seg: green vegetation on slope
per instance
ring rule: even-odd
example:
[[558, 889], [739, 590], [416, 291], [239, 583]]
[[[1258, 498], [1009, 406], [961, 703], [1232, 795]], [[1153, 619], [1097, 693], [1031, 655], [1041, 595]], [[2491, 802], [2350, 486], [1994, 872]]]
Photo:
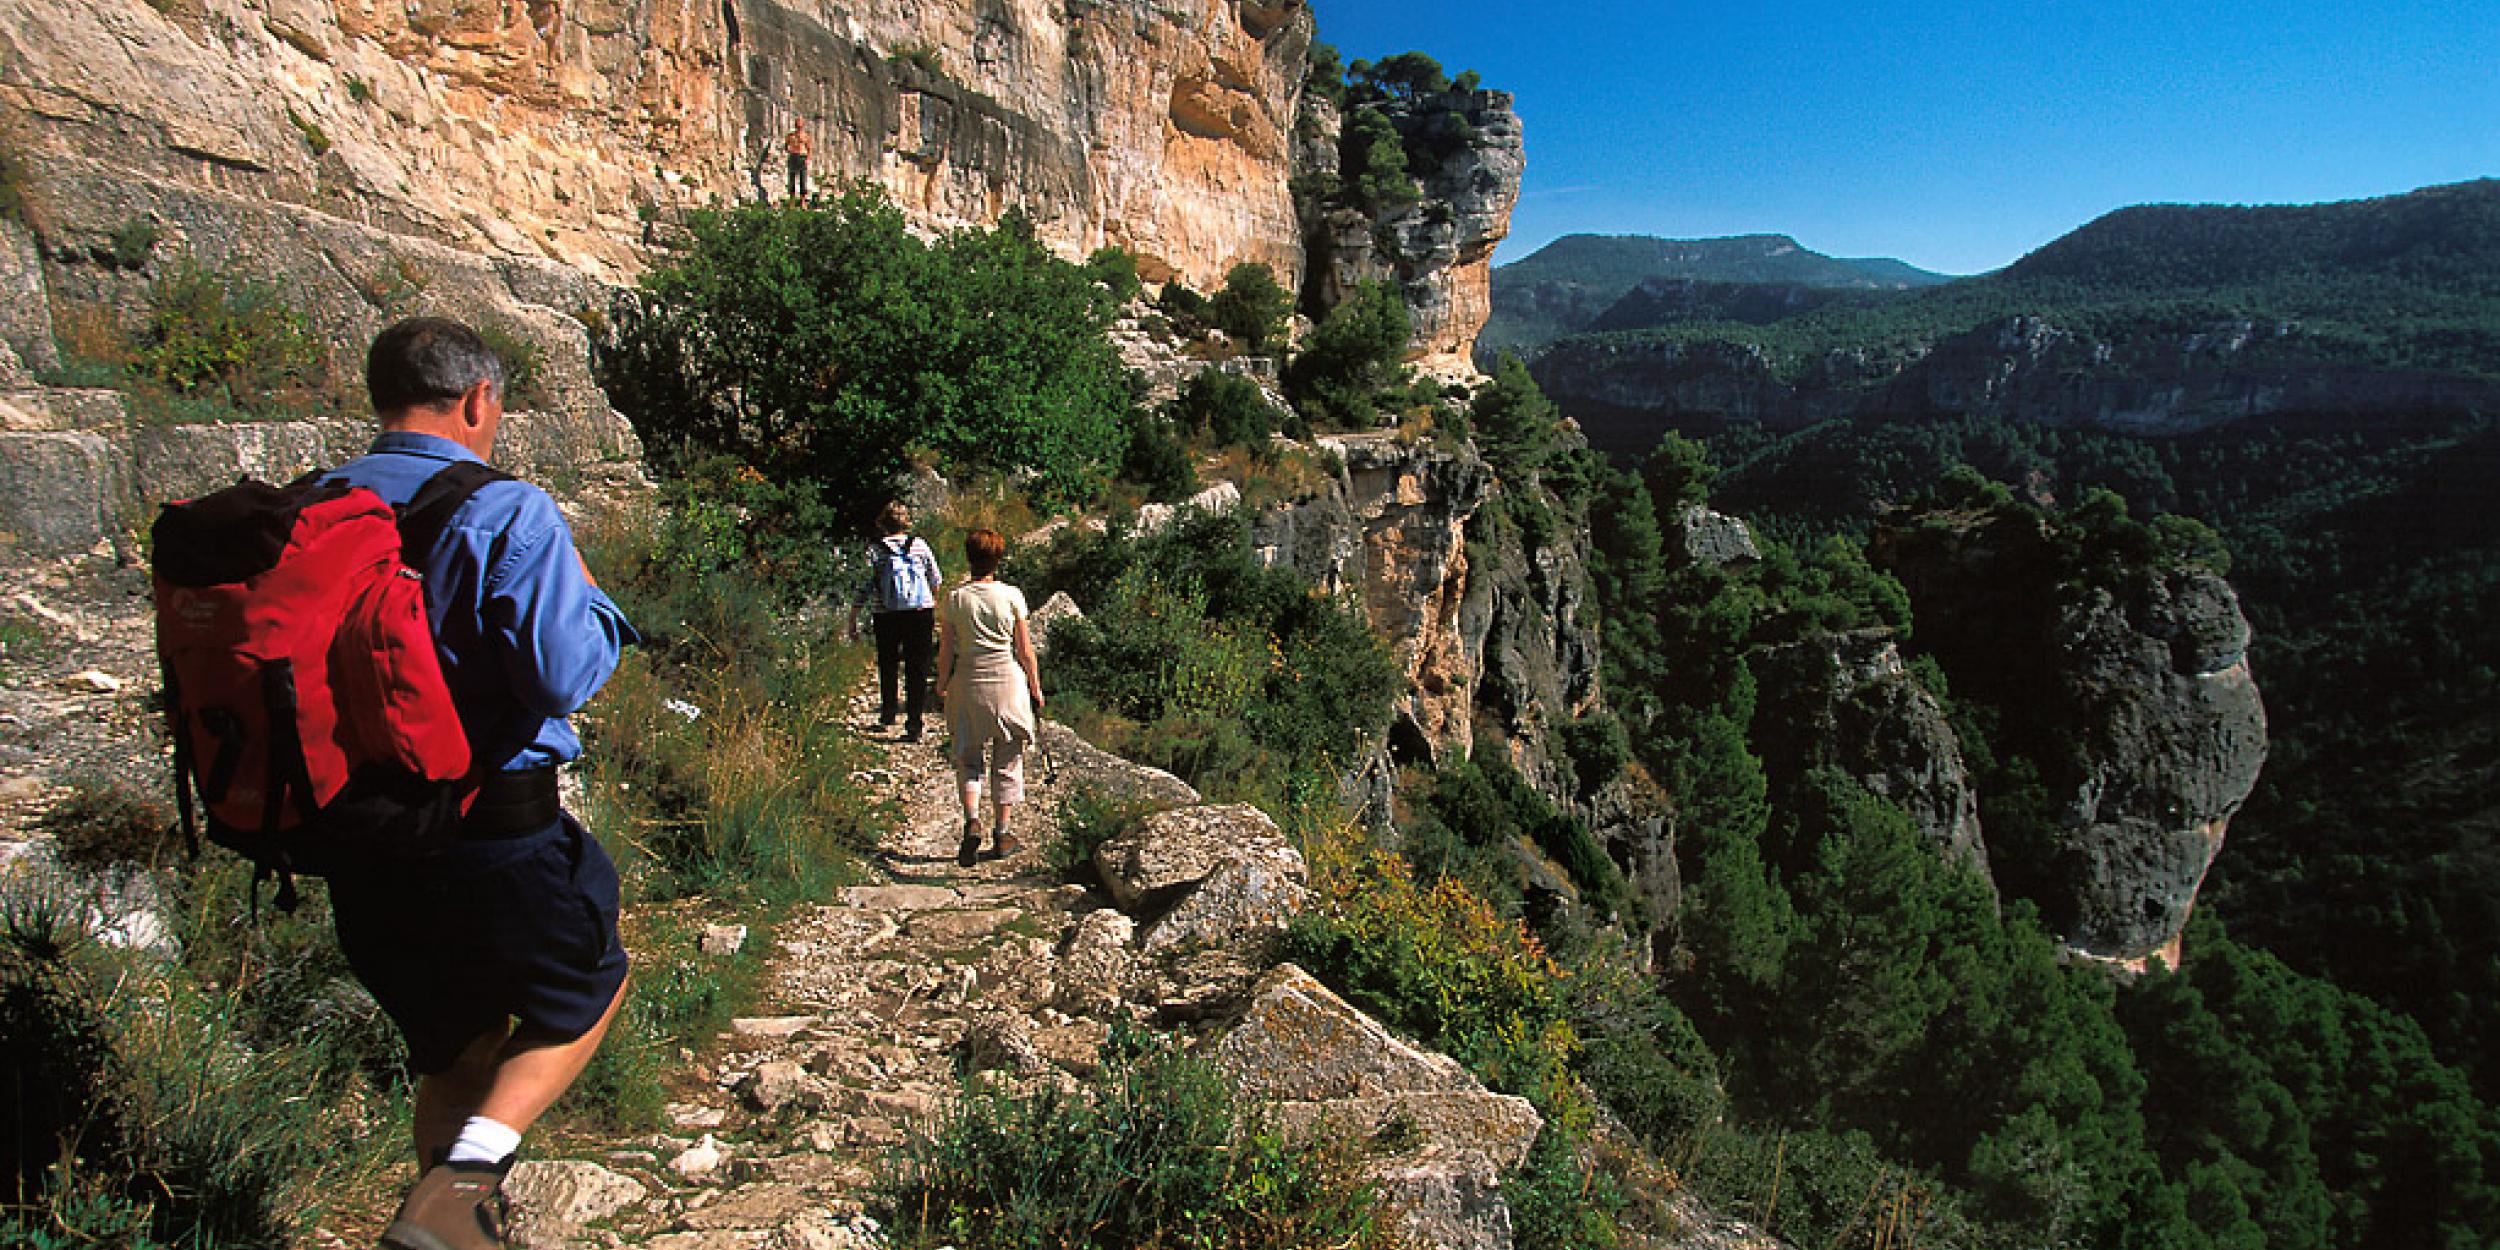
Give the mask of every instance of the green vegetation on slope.
[[[1886, 1175], [1906, 1175], [1929, 1212], [1920, 1240], [1946, 1245], [2371, 1246], [2483, 1244], [2500, 1226], [2500, 1120], [2410, 1020], [2224, 939], [2210, 922], [2191, 936], [2190, 969], [2120, 987], [2093, 970], [2059, 966], [2055, 944], [2026, 903], [2003, 906], [1916, 835], [1900, 812], [1846, 776], [1770, 746], [1787, 735], [1779, 678], [1761, 654], [1785, 638], [1879, 621], [1916, 632], [1916, 604], [1837, 539], [1804, 564], [1773, 545], [1760, 563], [1723, 568], [1669, 558], [1658, 538], [1659, 514], [1703, 497], [1709, 474], [1691, 443], [1669, 442], [1646, 477], [1597, 492], [1598, 588], [1609, 622], [1646, 622], [1609, 635], [1609, 676], [1633, 743], [1676, 801], [1687, 894], [1669, 988], [1724, 1072], [1739, 1125], [1788, 1125], [1792, 1138], [1697, 1133], [1694, 1182], [1734, 1203], [1761, 1192], [1766, 1145], [1790, 1168], [1858, 1176], [1857, 1194], [1873, 1197]], [[2003, 509], [2048, 525], [2050, 565], [2090, 577], [2124, 576], [2204, 552], [2195, 531], [2135, 523], [2115, 496], [2048, 518], [1972, 475], [1921, 505], [1931, 510]], [[1992, 843], [2035, 780], [1995, 762], [2019, 716], [2005, 694], [1956, 678], [1956, 724], [1975, 764]], [[1842, 1207], [1780, 1205], [1776, 1231], [1803, 1244], [1868, 1244], [1872, 1231]], [[1831, 1179], [1800, 1177], [1801, 1187], [1831, 1192]]]

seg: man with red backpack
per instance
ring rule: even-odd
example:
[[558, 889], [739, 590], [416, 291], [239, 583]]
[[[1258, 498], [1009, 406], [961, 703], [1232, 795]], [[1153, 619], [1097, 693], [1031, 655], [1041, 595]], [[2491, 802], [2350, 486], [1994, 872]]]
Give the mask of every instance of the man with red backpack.
[[[502, 1246], [500, 1185], [522, 1134], [586, 1068], [622, 1002], [628, 959], [618, 937], [619, 877], [606, 852], [558, 803], [555, 767], [580, 755], [581, 743], [566, 718], [597, 693], [637, 634], [591, 577], [553, 500], [539, 487], [493, 472], [444, 521], [429, 550], [402, 552], [406, 565], [420, 574], [442, 672], [472, 752], [477, 794], [443, 851], [418, 862], [328, 871], [336, 927], [348, 961], [406, 1038], [416, 1074], [415, 1143], [423, 1172], [382, 1241], [391, 1250], [467, 1250]], [[384, 329], [369, 349], [366, 382], [383, 430], [366, 455], [336, 468], [325, 480], [368, 489], [402, 509], [445, 469], [486, 462], [502, 416], [503, 366], [474, 330], [445, 318], [413, 318]]]

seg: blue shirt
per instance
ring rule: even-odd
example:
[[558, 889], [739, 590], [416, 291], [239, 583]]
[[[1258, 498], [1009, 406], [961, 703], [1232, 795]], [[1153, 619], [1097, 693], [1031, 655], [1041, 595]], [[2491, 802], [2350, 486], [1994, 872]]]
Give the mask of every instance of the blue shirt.
[[[535, 485], [508, 479], [485, 484], [453, 514], [433, 552], [403, 554], [407, 563], [423, 575], [429, 615], [446, 679], [473, 751], [503, 756], [492, 764], [511, 771], [569, 761], [581, 755], [581, 742], [565, 717], [587, 703], [614, 670], [624, 646], [640, 639], [618, 607], [588, 580], [568, 527], [549, 495]], [[395, 507], [405, 506], [427, 480], [451, 462], [480, 458], [448, 438], [405, 431], [385, 431], [364, 456], [340, 466], [323, 479], [369, 488]]]

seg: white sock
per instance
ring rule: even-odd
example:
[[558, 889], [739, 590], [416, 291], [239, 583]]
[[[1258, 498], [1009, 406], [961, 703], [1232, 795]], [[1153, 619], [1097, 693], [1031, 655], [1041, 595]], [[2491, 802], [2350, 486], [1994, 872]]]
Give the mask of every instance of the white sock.
[[467, 1119], [448, 1155], [448, 1162], [466, 1162], [499, 1163], [517, 1150], [522, 1134], [517, 1130], [484, 1116], [472, 1116]]

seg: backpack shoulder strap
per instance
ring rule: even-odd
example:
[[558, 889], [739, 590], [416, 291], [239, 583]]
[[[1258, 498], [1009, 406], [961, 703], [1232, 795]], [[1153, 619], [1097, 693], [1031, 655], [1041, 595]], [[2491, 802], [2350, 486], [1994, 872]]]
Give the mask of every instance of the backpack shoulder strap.
[[398, 514], [403, 563], [414, 565], [433, 549], [451, 518], [469, 498], [489, 482], [512, 480], [512, 475], [477, 461], [454, 461], [428, 479]]

